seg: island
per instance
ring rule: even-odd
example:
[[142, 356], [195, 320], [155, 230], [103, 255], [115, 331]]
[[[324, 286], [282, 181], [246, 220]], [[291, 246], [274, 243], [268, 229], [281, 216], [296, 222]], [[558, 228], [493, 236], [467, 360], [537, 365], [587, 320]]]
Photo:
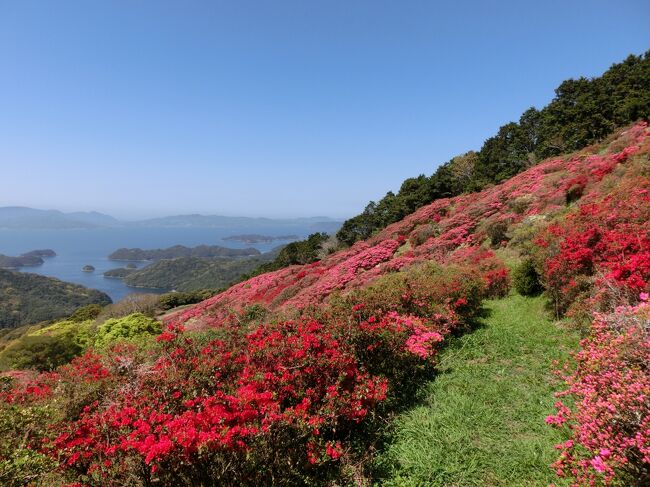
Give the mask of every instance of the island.
[[132, 263], [128, 263], [125, 267], [127, 268], [125, 269], [137, 269], [137, 268], [136, 264]]
[[145, 250], [138, 248], [121, 248], [112, 253], [107, 257], [111, 260], [128, 261], [152, 261], [178, 258], [183, 257], [216, 258], [227, 258], [250, 257], [262, 255], [260, 251], [254, 248], [236, 249], [219, 246], [215, 246], [201, 245], [193, 248], [179, 245], [163, 249], [157, 249]]
[[130, 267], [128, 266], [124, 268], [118, 268], [109, 270], [103, 273], [104, 278], [119, 279], [123, 279], [138, 270], [134, 267]]
[[42, 249], [40, 250], [35, 250], [24, 253], [17, 257], [0, 254], [0, 268], [11, 269], [17, 269], [23, 267], [38, 266], [44, 263], [43, 257], [53, 257], [57, 255], [52, 249]]
[[[277, 255], [277, 251], [272, 251], [261, 255], [247, 258], [227, 259], [211, 259], [195, 257], [181, 257], [174, 259], [163, 259], [155, 262], [141, 269], [131, 271], [123, 278], [126, 285], [130, 287], [182, 291], [187, 292], [202, 289], [219, 289], [224, 288], [237, 281], [244, 275], [253, 271], [263, 264], [272, 261]], [[116, 274], [121, 274], [129, 269], [116, 269]]]
[[16, 257], [8, 256], [0, 254], [0, 268], [11, 269], [17, 269], [22, 267], [31, 266], [38, 266], [43, 264], [44, 262], [42, 258], [37, 256], [29, 255], [24, 255]]
[[54, 257], [57, 255], [55, 251], [51, 249], [39, 249], [37, 250], [33, 250], [29, 252], [22, 254], [22, 257], [34, 257], [49, 258]]
[[85, 272], [90, 273], [95, 271], [95, 267], [91, 265], [86, 265], [82, 267], [82, 272]]
[[223, 238], [221, 240], [228, 241], [237, 241], [248, 244], [263, 243], [271, 243], [275, 241], [287, 241], [298, 240], [300, 237], [296, 235], [269, 236], [265, 235], [255, 234], [242, 234], [240, 235], [235, 235]]

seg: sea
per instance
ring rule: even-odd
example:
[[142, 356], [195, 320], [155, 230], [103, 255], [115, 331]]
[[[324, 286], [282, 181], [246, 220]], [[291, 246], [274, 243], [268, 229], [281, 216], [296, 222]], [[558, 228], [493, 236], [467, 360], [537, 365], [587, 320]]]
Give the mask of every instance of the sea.
[[[154, 289], [134, 288], [127, 286], [122, 280], [103, 277], [103, 273], [108, 270], [125, 266], [126, 262], [108, 260], [108, 255], [119, 248], [132, 248], [153, 249], [181, 245], [191, 247], [199, 245], [218, 245], [231, 248], [242, 248], [253, 247], [264, 253], [278, 246], [289, 242], [285, 240], [250, 244], [237, 241], [223, 241], [225, 237], [243, 234], [257, 234], [269, 236], [296, 235], [302, 239], [314, 231], [309, 225], [276, 225], [252, 227], [238, 226], [234, 228], [165, 227], [161, 228], [127, 227], [80, 229], [50, 230], [0, 229], [0, 254], [15, 256], [37, 249], [52, 249], [57, 253], [56, 257], [44, 258], [44, 264], [36, 267], [23, 267], [19, 271], [39, 274], [78, 284], [105, 292], [115, 303], [131, 293], [160, 293], [164, 291]], [[94, 272], [82, 272], [82, 268], [88, 264], [96, 268]], [[138, 268], [149, 264], [146, 262], [135, 262]]]

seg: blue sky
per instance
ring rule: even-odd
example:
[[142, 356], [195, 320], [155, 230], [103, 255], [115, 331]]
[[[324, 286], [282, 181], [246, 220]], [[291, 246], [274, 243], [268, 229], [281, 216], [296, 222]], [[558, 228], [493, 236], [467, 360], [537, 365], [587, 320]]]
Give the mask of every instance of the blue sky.
[[543, 107], [553, 96], [553, 89], [565, 78], [599, 75], [613, 63], [650, 48], [650, 3], [645, 0], [593, 1], [257, 1], [60, 1], [0, 0], [0, 206], [18, 205], [69, 210], [100, 210], [125, 218], [194, 212], [255, 216], [352, 216], [412, 175], [432, 173], [438, 165], [467, 150], [476, 149], [504, 123], [516, 119], [529, 106]]

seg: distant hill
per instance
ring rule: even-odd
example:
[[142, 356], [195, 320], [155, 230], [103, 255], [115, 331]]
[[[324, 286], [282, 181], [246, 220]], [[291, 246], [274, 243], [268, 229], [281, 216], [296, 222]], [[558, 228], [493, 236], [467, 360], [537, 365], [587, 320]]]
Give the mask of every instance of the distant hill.
[[104, 305], [112, 303], [110, 297], [102, 292], [40, 275], [6, 270], [0, 270], [0, 328], [12, 327], [70, 316], [77, 308], [90, 304], [99, 304]]
[[95, 212], [83, 212], [65, 213], [58, 210], [43, 210], [24, 207], [0, 207], [0, 229], [58, 229], [91, 228], [106, 226], [115, 226], [121, 223], [111, 216]]
[[38, 266], [44, 263], [43, 257], [53, 257], [57, 255], [52, 249], [42, 249], [40, 250], [35, 250], [28, 252], [16, 257], [0, 254], [0, 268], [15, 269], [28, 266]]
[[287, 241], [296, 240], [300, 237], [296, 235], [272, 236], [256, 234], [242, 234], [240, 235], [234, 235], [223, 238], [222, 240], [227, 241], [237, 241], [250, 244], [259, 243], [270, 243], [277, 240], [283, 240]]
[[105, 214], [94, 211], [86, 212], [71, 212], [67, 213], [57, 210], [44, 210], [25, 207], [0, 207], [0, 229], [67, 229], [113, 227], [176, 228], [194, 227], [199, 228], [220, 228], [266, 226], [292, 226], [307, 227], [313, 231], [336, 232], [341, 226], [342, 222], [328, 217], [319, 216], [315, 217], [279, 219], [243, 217], [234, 217], [215, 215], [204, 215], [198, 214], [180, 215], [126, 222]]
[[234, 217], [215, 215], [187, 214], [163, 217], [132, 222], [132, 225], [148, 227], [222, 227], [247, 226], [296, 225], [313, 227], [328, 226], [333, 227], [337, 226], [340, 227], [341, 222], [331, 218], [322, 216], [312, 217], [281, 219], [260, 218], [246, 217]]
[[192, 248], [180, 245], [176, 245], [165, 249], [155, 249], [145, 250], [138, 248], [121, 248], [112, 253], [107, 257], [111, 260], [136, 261], [144, 261], [168, 259], [172, 259], [180, 257], [224, 258], [243, 257], [256, 256], [261, 254], [260, 251], [254, 248], [235, 249], [219, 246], [211, 246], [203, 245]]

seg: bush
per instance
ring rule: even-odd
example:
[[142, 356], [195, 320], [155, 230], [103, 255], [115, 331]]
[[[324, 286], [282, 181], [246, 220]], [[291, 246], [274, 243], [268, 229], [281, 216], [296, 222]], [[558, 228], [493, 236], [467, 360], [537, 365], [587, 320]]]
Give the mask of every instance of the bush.
[[435, 224], [431, 223], [426, 223], [428, 224], [419, 225], [411, 234], [409, 238], [412, 247], [416, 247], [426, 242], [429, 238], [438, 236], [440, 233], [439, 228]]
[[67, 320], [78, 323], [96, 319], [102, 311], [104, 307], [98, 304], [91, 304], [77, 309]]
[[200, 290], [187, 292], [173, 292], [164, 294], [159, 297], [159, 305], [162, 310], [167, 310], [186, 305], [198, 303], [207, 299], [215, 295], [219, 291], [208, 289], [204, 289]]
[[135, 341], [145, 339], [161, 332], [161, 326], [159, 322], [140, 313], [136, 313], [119, 319], [110, 319], [99, 326], [95, 340], [95, 346], [99, 348], [104, 348], [121, 341]]
[[90, 327], [92, 322], [88, 321], [79, 323], [72, 321], [63, 321], [35, 330], [31, 330], [9, 343], [0, 353], [0, 367], [7, 369], [25, 369], [50, 370], [67, 363], [75, 357], [83, 353], [90, 343]]
[[[559, 476], [573, 478], [573, 485], [648, 485], [650, 481], [650, 377], [648, 369], [650, 362], [649, 334], [650, 326], [650, 307], [646, 302], [633, 307], [620, 307], [614, 313], [596, 316], [590, 335], [581, 342], [581, 350], [574, 355], [575, 366], [564, 378], [567, 389], [559, 396], [568, 396], [570, 401], [556, 403], [557, 413], [546, 418], [547, 423], [566, 430], [571, 438], [558, 446], [561, 455], [553, 466]], [[642, 299], [647, 299], [647, 294], [642, 294]]]
[[532, 259], [526, 259], [516, 268], [513, 274], [513, 285], [518, 293], [524, 296], [534, 296], [538, 295], [543, 291], [543, 287], [540, 281], [540, 276], [535, 267], [535, 265]]
[[486, 229], [487, 236], [490, 240], [492, 247], [496, 247], [500, 246], [503, 242], [507, 242], [509, 239], [508, 233], [509, 225], [507, 221], [503, 220], [500, 220], [489, 223]]
[[7, 404], [0, 404], [0, 435], [2, 439], [0, 443], [0, 483], [5, 486], [20, 487], [27, 485], [34, 485], [37, 480], [39, 484], [46, 485], [48, 481], [42, 482], [45, 476], [56, 468], [56, 461], [52, 457], [29, 447], [29, 440], [34, 436], [40, 436], [44, 434], [43, 428], [51, 419], [51, 409], [46, 406], [32, 406], [24, 407]]
[[134, 293], [128, 295], [117, 303], [106, 306], [97, 318], [99, 322], [103, 322], [108, 319], [113, 318], [120, 318], [135, 313], [140, 313], [152, 317], [155, 315], [159, 307], [159, 296], [155, 294], [144, 294]]

